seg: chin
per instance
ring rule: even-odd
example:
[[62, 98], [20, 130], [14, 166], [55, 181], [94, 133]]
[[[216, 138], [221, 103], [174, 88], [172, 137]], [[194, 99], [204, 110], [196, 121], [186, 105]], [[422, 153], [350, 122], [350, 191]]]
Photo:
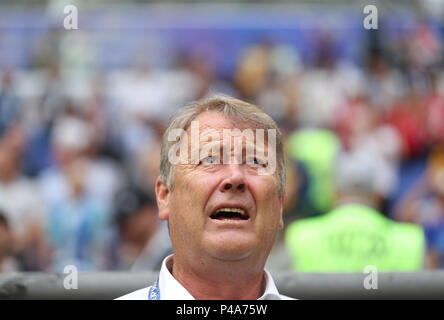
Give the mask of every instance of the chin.
[[239, 241], [234, 238], [232, 238], [225, 241], [220, 240], [208, 243], [207, 252], [213, 257], [219, 260], [228, 261], [237, 261], [245, 259], [249, 257], [253, 253], [255, 248], [257, 247], [257, 243], [251, 239], [243, 239], [243, 241]]

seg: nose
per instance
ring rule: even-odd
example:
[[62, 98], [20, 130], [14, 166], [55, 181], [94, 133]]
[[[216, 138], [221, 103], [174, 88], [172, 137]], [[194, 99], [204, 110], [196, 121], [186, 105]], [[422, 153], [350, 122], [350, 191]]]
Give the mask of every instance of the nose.
[[241, 192], [245, 190], [247, 186], [246, 178], [242, 169], [239, 164], [231, 164], [227, 166], [227, 175], [222, 182], [220, 186], [220, 192], [230, 192], [239, 191]]

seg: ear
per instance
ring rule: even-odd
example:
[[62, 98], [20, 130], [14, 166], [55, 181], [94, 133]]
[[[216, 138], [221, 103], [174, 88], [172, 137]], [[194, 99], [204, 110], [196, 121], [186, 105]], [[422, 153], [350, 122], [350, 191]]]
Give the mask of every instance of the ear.
[[168, 205], [170, 192], [166, 185], [161, 181], [160, 175], [156, 180], [155, 190], [157, 203], [159, 211], [159, 219], [162, 220], [167, 220], [169, 216], [169, 212]]

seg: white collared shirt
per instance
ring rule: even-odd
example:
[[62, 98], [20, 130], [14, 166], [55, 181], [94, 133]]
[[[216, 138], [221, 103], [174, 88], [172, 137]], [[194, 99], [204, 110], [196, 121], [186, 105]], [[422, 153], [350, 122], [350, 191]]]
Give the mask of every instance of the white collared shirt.
[[[193, 296], [173, 277], [167, 266], [173, 255], [170, 255], [164, 259], [162, 265], [159, 276], [159, 282], [160, 300], [195, 300]], [[258, 300], [292, 300], [293, 298], [279, 294], [271, 275], [266, 269], [265, 274], [266, 285], [264, 293]], [[117, 298], [114, 300], [148, 300], [148, 294], [151, 287], [143, 288]]]

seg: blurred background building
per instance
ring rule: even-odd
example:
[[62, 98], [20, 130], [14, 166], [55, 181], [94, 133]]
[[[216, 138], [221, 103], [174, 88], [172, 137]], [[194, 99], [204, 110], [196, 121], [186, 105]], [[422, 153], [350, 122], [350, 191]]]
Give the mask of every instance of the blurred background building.
[[[168, 119], [178, 108], [191, 101], [216, 93], [225, 93], [259, 105], [278, 123], [285, 136], [288, 160], [288, 186], [284, 218], [287, 227], [278, 238], [267, 265], [271, 269], [290, 269], [304, 271], [360, 271], [370, 263], [389, 271], [444, 268], [444, 0], [350, 1], [345, 0], [204, 2], [192, 1], [127, 1], [1, 0], [0, 6], [0, 271], [61, 271], [69, 263], [83, 270], [126, 270], [157, 269], [162, 257], [171, 252], [166, 226], [157, 220], [153, 185], [159, 171], [160, 139]], [[378, 30], [365, 30], [363, 9], [368, 3], [378, 7]], [[78, 30], [65, 30], [65, 5], [75, 5], [78, 10]], [[311, 242], [315, 240], [320, 256], [305, 256]], [[324, 260], [326, 251], [343, 261]]]

